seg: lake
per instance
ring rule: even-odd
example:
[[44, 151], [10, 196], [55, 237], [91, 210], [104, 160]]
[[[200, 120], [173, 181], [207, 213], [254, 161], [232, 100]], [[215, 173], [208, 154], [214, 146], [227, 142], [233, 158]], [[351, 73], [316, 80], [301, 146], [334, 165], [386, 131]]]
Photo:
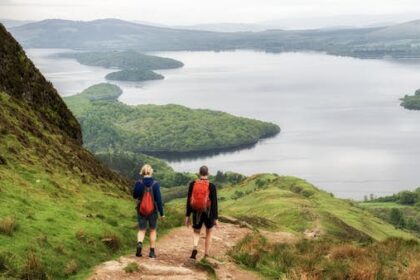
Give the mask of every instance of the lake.
[[[420, 64], [378, 60], [364, 60], [353, 58], [332, 56], [319, 53], [289, 53], [273, 54], [251, 51], [231, 51], [227, 52], [167, 52], [155, 54], [180, 60], [186, 65], [181, 69], [157, 71], [165, 76], [164, 80], [139, 83], [116, 82], [124, 91], [119, 101], [129, 104], [164, 104], [173, 103], [195, 108], [206, 108], [224, 111], [237, 115], [273, 122], [281, 126], [282, 132], [276, 137], [260, 141], [255, 147], [211, 156], [171, 160], [169, 164], [179, 171], [196, 171], [200, 165], [205, 164], [214, 172], [218, 170], [239, 172], [248, 175], [263, 172], [270, 172], [301, 177], [340, 197], [360, 199], [369, 194], [384, 195], [407, 189], [412, 189], [420, 185], [420, 112], [406, 110], [399, 106], [399, 98], [420, 88]], [[63, 96], [74, 94], [93, 84], [105, 81], [104, 76], [113, 70], [81, 65], [72, 59], [50, 57], [50, 55], [64, 50], [38, 49], [28, 49], [29, 56]]]

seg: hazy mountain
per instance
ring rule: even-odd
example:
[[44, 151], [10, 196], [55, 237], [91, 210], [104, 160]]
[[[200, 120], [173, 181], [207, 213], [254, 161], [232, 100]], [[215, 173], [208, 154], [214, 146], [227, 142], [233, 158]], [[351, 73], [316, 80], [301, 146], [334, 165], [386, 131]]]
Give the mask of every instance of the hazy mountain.
[[[46, 20], [15, 27], [9, 29], [25, 47], [46, 48], [65, 48], [95, 50], [114, 49], [133, 49], [140, 51], [221, 50], [244, 49], [256, 49], [271, 52], [298, 51], [320, 51], [332, 54], [368, 58], [381, 58], [385, 56], [390, 56], [400, 58], [420, 57], [420, 49], [418, 39], [418, 23], [414, 22], [384, 27], [331, 29], [293, 30], [272, 29], [256, 32], [218, 32], [180, 29], [146, 25], [114, 19], [103, 19], [91, 21]], [[213, 26], [222, 29], [223, 25]], [[249, 26], [241, 26], [245, 28], [252, 28]], [[406, 39], [402, 43], [401, 39]]]
[[5, 27], [9, 28], [19, 26], [33, 22], [35, 21], [25, 20], [14, 20], [4, 19], [0, 19], [0, 23], [2, 23]]
[[176, 28], [191, 30], [211, 31], [216, 32], [248, 32], [246, 31], [254, 32], [263, 31], [271, 28], [273, 27], [258, 24], [238, 23], [214, 23], [212, 24], [206, 24], [188, 25], [184, 25], [176, 26]]
[[379, 30], [377, 30], [369, 34], [371, 37], [390, 40], [390, 39], [394, 40], [405, 39], [420, 39], [420, 20], [418, 20], [409, 22], [385, 27]]

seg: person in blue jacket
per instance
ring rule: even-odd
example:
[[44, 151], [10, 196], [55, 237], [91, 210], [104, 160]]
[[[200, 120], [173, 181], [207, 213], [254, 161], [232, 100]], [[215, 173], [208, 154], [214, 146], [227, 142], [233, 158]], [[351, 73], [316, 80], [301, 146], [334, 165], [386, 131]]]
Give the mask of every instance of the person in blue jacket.
[[161, 195], [159, 182], [153, 178], [153, 170], [151, 166], [146, 164], [141, 168], [140, 173], [141, 179], [135, 183], [133, 190], [133, 198], [138, 200], [137, 207], [140, 204], [146, 187], [151, 187], [151, 191], [154, 202], [154, 210], [152, 214], [147, 217], [143, 217], [137, 210], [137, 217], [139, 229], [137, 237], [138, 243], [137, 242], [136, 256], [141, 258], [142, 254], [142, 250], [143, 242], [147, 229], [147, 225], [149, 225], [150, 233], [150, 247], [149, 258], [156, 258], [155, 248], [157, 235], [157, 226], [158, 212], [160, 215], [162, 220], [165, 218], [163, 208], [162, 197]]

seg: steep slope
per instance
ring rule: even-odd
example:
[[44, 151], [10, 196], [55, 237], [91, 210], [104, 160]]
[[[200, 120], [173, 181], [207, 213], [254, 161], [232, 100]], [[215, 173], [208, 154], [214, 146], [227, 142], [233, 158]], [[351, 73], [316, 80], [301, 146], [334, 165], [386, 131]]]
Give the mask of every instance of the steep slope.
[[48, 122], [57, 126], [71, 137], [81, 143], [81, 131], [78, 123], [61, 99], [51, 83], [46, 80], [30, 60], [26, 56], [22, 48], [11, 36], [0, 23], [0, 60], [1, 64], [0, 73], [0, 91], [6, 92], [17, 99], [24, 101], [38, 112], [40, 116]]
[[56, 92], [27, 58], [18, 43], [0, 27], [0, 35], [2, 39], [0, 67], [1, 71], [0, 112], [0, 279], [61, 279], [71, 277], [83, 277], [95, 264], [113, 257], [120, 252], [126, 252], [135, 241], [134, 212], [129, 196], [129, 188], [130, 182], [103, 166], [92, 154], [81, 147], [80, 142], [81, 137], [79, 125]]

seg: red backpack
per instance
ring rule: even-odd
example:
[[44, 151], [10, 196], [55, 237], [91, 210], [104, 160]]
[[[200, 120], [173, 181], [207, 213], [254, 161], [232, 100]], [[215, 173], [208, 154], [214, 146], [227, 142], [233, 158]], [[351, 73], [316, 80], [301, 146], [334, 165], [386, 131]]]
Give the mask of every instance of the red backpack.
[[199, 179], [194, 182], [192, 193], [191, 197], [190, 204], [193, 210], [197, 212], [205, 212], [210, 208], [211, 202], [209, 196], [210, 193], [209, 182], [208, 180]]
[[[147, 217], [154, 213], [155, 208], [153, 192], [153, 187], [156, 183], [154, 181], [151, 186], [148, 186], [144, 185], [144, 192], [140, 203], [139, 204], [138, 211], [141, 216], [146, 217]], [[142, 180], [141, 183], [143, 184]]]

